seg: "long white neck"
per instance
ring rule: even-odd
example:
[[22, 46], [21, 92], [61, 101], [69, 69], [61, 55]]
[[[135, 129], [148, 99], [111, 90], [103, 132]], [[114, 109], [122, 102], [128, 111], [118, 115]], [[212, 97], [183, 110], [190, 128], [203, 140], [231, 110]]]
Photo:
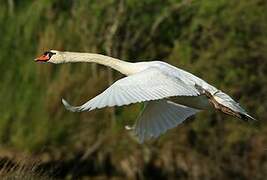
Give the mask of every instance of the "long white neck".
[[134, 66], [135, 63], [126, 62], [118, 59], [103, 55], [99, 54], [89, 53], [67, 52], [61, 52], [62, 58], [63, 58], [63, 62], [61, 63], [66, 63], [85, 62], [91, 62], [99, 64], [110, 67], [120, 72], [125, 75], [128, 75], [136, 73], [137, 70], [135, 64]]

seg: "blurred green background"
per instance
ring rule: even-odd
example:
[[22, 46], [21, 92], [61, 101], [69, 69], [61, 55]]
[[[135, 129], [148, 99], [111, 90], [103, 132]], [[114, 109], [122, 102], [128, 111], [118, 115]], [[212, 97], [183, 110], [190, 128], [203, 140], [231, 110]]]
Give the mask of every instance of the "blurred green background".
[[[102, 179], [117, 178], [150, 179], [264, 179], [267, 175], [267, 127], [266, 123], [267, 113], [267, 0], [216, 0], [164, 0], [102, 0], [40, 0], [36, 1], [0, 0], [0, 160], [1, 173], [6, 175], [6, 163], [23, 164], [23, 168], [13, 168], [9, 175], [15, 174], [17, 169], [25, 176], [37, 177], [36, 173], [40, 172], [48, 178], [83, 179], [91, 178]], [[45, 50], [50, 49], [83, 52], [101, 53], [132, 62], [154, 60], [162, 60], [193, 73], [232, 96], [236, 100], [259, 121], [249, 123], [215, 112], [202, 112], [174, 129], [170, 130], [159, 138], [140, 145], [132, 134], [124, 129], [124, 125], [132, 125], [143, 105], [134, 105], [117, 108], [107, 108], [90, 112], [74, 113], [67, 111], [61, 103], [62, 96], [78, 106], [104, 90], [109, 84], [123, 76], [100, 65], [82, 63], [54, 65], [34, 63], [33, 59]]]

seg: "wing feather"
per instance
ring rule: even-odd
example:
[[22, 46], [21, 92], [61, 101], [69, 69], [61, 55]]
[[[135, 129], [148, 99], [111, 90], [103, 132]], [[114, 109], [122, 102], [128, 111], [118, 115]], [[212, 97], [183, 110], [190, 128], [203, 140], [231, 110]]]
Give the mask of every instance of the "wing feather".
[[141, 72], [121, 79], [117, 81], [102, 93], [80, 106], [75, 107], [70, 105], [62, 98], [62, 101], [66, 108], [71, 111], [89, 111], [98, 108], [102, 108], [108, 106], [118, 106], [127, 105], [133, 103], [142, 102], [161, 99], [174, 96], [198, 96], [199, 94], [198, 90], [194, 87], [186, 84], [178, 78], [172, 77], [155, 67], [151, 67]]
[[150, 101], [147, 105], [142, 113], [138, 119], [134, 127], [134, 131], [138, 138], [141, 143], [144, 141], [153, 137], [157, 137], [161, 134], [183, 122], [186, 119], [196, 113], [200, 111], [199, 110], [178, 104], [176, 104], [170, 101], [164, 99], [162, 100]]

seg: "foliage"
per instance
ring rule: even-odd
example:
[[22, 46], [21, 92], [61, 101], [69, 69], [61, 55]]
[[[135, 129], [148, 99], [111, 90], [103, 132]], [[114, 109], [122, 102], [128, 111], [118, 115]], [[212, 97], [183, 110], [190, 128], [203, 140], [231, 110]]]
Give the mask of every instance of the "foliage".
[[[128, 177], [133, 178], [156, 177], [212, 179], [217, 178], [261, 179], [266, 176], [267, 168], [266, 154], [267, 128], [265, 124], [267, 104], [266, 96], [267, 88], [267, 3], [263, 0], [254, 0], [234, 1], [220, 0], [216, 1], [200, 0], [187, 1], [173, 0], [162, 1], [158, 0], [141, 1], [137, 0], [118, 1], [114, 0], [97, 1], [51, 0], [25, 1], [10, 0], [0, 2], [0, 72], [0, 137], [1, 147], [8, 152], [21, 152], [37, 156], [44, 162], [63, 164], [64, 168], [58, 170], [62, 176], [101, 176]], [[47, 49], [53, 49], [102, 53], [134, 62], [140, 60], [163, 60], [194, 73], [231, 95], [259, 120], [255, 123], [244, 123], [224, 115], [212, 112], [202, 112], [197, 115], [195, 120], [189, 120], [181, 126], [169, 131], [159, 139], [140, 145], [131, 134], [124, 129], [125, 124], [133, 124], [143, 106], [137, 105], [113, 109], [105, 109], [87, 113], [75, 113], [67, 112], [61, 103], [61, 96], [77, 104], [84, 102], [103, 90], [112, 81], [122, 76], [117, 73], [107, 72], [105, 68], [90, 64], [67, 64], [61, 65], [35, 64], [33, 60], [35, 56]], [[111, 120], [115, 113], [116, 122]], [[66, 173], [63, 169], [70, 169]]]

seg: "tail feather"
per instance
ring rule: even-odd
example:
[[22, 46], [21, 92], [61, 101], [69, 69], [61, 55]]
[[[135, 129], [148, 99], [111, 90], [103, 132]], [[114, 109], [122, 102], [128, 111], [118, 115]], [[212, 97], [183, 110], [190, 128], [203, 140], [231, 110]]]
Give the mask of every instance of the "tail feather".
[[219, 90], [216, 92], [212, 93], [208, 91], [199, 85], [197, 84], [195, 84], [196, 89], [202, 94], [204, 94], [208, 97], [210, 104], [212, 104], [214, 108], [221, 111], [226, 114], [237, 117], [240, 119], [247, 121], [250, 120], [256, 120], [256, 119], [249, 115], [239, 104], [240, 103], [235, 102], [230, 96], [223, 92]]
[[251, 116], [250, 115], [246, 113], [247, 114], [240, 114], [242, 120], [246, 121], [251, 120], [257, 121], [256, 120], [256, 119]]
[[214, 106], [217, 109], [225, 113], [226, 114], [237, 117], [242, 120], [248, 121], [249, 120], [257, 120], [251, 116], [236, 102], [228, 95], [222, 92], [223, 91], [219, 91], [212, 95], [212, 96], [209, 100]]

